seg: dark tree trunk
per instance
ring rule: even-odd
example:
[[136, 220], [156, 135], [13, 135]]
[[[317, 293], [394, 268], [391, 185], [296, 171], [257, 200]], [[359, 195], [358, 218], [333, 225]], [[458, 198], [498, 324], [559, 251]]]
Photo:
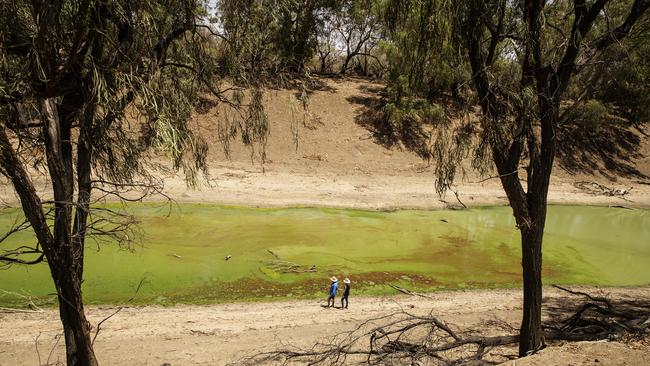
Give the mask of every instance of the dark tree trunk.
[[[96, 366], [97, 362], [92, 347], [92, 342], [90, 334], [90, 326], [85, 318], [81, 290], [83, 250], [80, 250], [81, 241], [62, 241], [60, 237], [54, 238], [49, 229], [42, 205], [33, 184], [22, 163], [18, 158], [4, 129], [0, 125], [0, 163], [7, 171], [20, 198], [24, 213], [30, 222], [47, 258], [48, 264], [57, 290], [61, 320], [63, 325], [66, 344], [67, 366]], [[64, 228], [68, 226], [62, 218], [69, 217], [70, 205], [62, 205], [57, 212], [59, 219], [55, 221]]]
[[89, 324], [85, 317], [82, 298], [81, 286], [83, 273], [84, 247], [83, 235], [85, 231], [90, 190], [90, 153], [86, 138], [86, 131], [82, 130], [77, 149], [79, 193], [76, 218], [73, 231], [74, 183], [72, 146], [70, 139], [72, 122], [81, 108], [82, 99], [73, 94], [66, 96], [61, 104], [66, 107], [60, 109], [55, 107], [53, 100], [45, 99], [41, 101], [44, 129], [44, 137], [46, 153], [55, 201], [54, 233], [51, 252], [46, 254], [51, 273], [57, 290], [60, 314], [65, 336], [67, 366], [96, 366], [97, 362], [93, 351]]
[[349, 66], [349, 62], [351, 61], [354, 56], [355, 55], [347, 55], [345, 60], [344, 61], [340, 71], [341, 76], [342, 75], [346, 74]]
[[521, 230], [522, 260], [523, 288], [524, 293], [523, 316], [520, 332], [519, 355], [523, 357], [533, 351], [537, 350], [542, 346], [541, 317], [542, 285], [542, 251], [543, 223], [546, 217], [542, 217], [537, 220], [532, 229]]
[[[58, 274], [62, 277], [57, 279], [58, 285], [58, 296], [60, 316], [63, 325], [66, 345], [66, 357], [68, 366], [94, 366], [98, 365], [93, 349], [90, 331], [90, 326], [85, 316], [82, 298], [80, 278], [73, 274], [68, 272]], [[64, 266], [62, 264], [53, 266]]]

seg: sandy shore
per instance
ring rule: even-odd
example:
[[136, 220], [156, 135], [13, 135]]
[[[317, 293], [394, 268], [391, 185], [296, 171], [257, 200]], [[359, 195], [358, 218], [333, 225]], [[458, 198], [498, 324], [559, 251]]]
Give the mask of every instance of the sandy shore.
[[[345, 208], [378, 209], [412, 208], [421, 209], [437, 209], [462, 206], [453, 193], [449, 192], [441, 198], [435, 191], [433, 173], [427, 172], [398, 175], [383, 175], [378, 172], [372, 174], [342, 175], [331, 172], [323, 172], [313, 175], [306, 172], [287, 172], [282, 169], [267, 168], [264, 173], [253, 167], [247, 168], [239, 164], [212, 169], [213, 185], [199, 190], [188, 190], [184, 188], [184, 182], [177, 178], [168, 178], [165, 184], [171, 196], [180, 202], [209, 202], [232, 205], [276, 207], [297, 206], [321, 206]], [[601, 206], [618, 205], [637, 207], [650, 207], [650, 185], [637, 184], [633, 181], [625, 181], [614, 183], [604, 182], [614, 189], [627, 189], [634, 187], [624, 198], [589, 194], [577, 188], [575, 184], [579, 179], [564, 177], [555, 177], [549, 192], [549, 203], [564, 205], [597, 205]], [[482, 183], [474, 181], [459, 182], [455, 189], [461, 201], [468, 206], [507, 205], [508, 201], [498, 179], [493, 179]]]
[[[294, 171], [271, 165], [262, 170], [257, 166], [244, 163], [232, 163], [211, 168], [209, 181], [204, 183], [200, 189], [188, 189], [182, 175], [165, 176], [165, 193], [177, 202], [208, 203], [245, 206], [280, 207], [301, 206], [347, 208], [378, 210], [402, 208], [427, 209], [439, 209], [462, 206], [451, 191], [441, 198], [435, 191], [433, 172], [411, 172], [400, 175], [386, 174], [377, 171], [367, 174], [339, 174], [325, 170], [313, 174], [307, 171]], [[650, 207], [650, 185], [640, 184], [628, 179], [613, 183], [605, 181], [600, 183], [614, 189], [633, 189], [624, 198], [589, 194], [577, 188], [574, 184], [585, 177], [554, 177], [549, 192], [549, 203], [564, 205], [597, 205], [601, 206], [620, 205], [632, 207]], [[468, 206], [507, 205], [508, 201], [498, 180], [493, 179], [479, 183], [473, 181], [459, 182], [455, 189], [462, 203]], [[0, 199], [8, 204], [18, 205], [17, 198], [9, 185], [0, 184]], [[42, 175], [37, 182], [44, 199], [51, 198], [47, 189], [48, 183]], [[163, 197], [153, 196], [154, 201]]]
[[[150, 306], [125, 308], [103, 324], [95, 345], [97, 355], [102, 365], [160, 365], [167, 363], [174, 365], [222, 365], [259, 351], [274, 349], [281, 344], [308, 346], [353, 327], [363, 321], [404, 309], [416, 314], [427, 314], [431, 312], [445, 321], [455, 330], [481, 328], [483, 332], [506, 334], [510, 332], [502, 326], [495, 329], [489, 321], [498, 320], [517, 328], [520, 320], [522, 296], [520, 289], [506, 290], [479, 290], [432, 293], [428, 298], [403, 295], [377, 298], [352, 298], [348, 310], [321, 308], [322, 301], [309, 300], [263, 303], [240, 303], [205, 306], [178, 306], [167, 308]], [[0, 366], [39, 365], [39, 352], [42, 365], [49, 358], [50, 365], [65, 359], [62, 342], [56, 342], [62, 331], [56, 310], [50, 309], [42, 312], [28, 313], [0, 313]], [[650, 363], [649, 343], [581, 342], [563, 345], [557, 344], [528, 359], [516, 361], [513, 365], [589, 365], [593, 364], [616, 365], [641, 365]], [[650, 288], [598, 289], [583, 287], [586, 291], [605, 294], [615, 299], [630, 298], [650, 300]], [[569, 299], [566, 294], [552, 288], [546, 288], [544, 302], [546, 309]], [[115, 307], [90, 307], [87, 311], [90, 321], [94, 324], [116, 311]], [[507, 353], [516, 354], [515, 349], [508, 349]]]

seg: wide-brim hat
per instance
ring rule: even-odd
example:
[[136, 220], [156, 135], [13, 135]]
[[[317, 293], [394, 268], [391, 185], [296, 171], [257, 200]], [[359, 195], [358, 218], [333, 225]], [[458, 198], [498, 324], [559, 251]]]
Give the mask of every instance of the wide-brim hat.
[[337, 282], [338, 281], [336, 277], [334, 276], [332, 277], [331, 278], [332, 283], [333, 282]]
[[351, 281], [347, 278], [345, 278], [344, 281], [344, 283], [349, 284], [350, 284]]

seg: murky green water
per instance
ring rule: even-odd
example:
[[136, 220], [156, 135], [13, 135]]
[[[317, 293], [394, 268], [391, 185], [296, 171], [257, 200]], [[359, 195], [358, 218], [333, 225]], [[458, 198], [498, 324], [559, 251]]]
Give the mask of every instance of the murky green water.
[[[262, 209], [193, 204], [183, 204], [167, 216], [167, 209], [141, 203], [130, 207], [140, 220], [144, 236], [132, 252], [105, 243], [99, 248], [91, 241], [88, 246], [84, 287], [85, 300], [90, 303], [122, 303], [135, 296], [134, 303], [198, 303], [276, 298], [321, 296], [331, 274], [352, 279], [354, 294], [382, 294], [395, 292], [388, 283], [419, 290], [450, 288], [520, 286], [520, 249], [519, 236], [509, 207], [483, 208], [460, 211], [420, 211], [374, 212], [350, 210], [302, 208], [280, 209]], [[624, 286], [650, 284], [650, 210], [630, 210], [613, 208], [556, 206], [550, 207], [544, 244], [544, 283], [582, 284]], [[33, 295], [41, 303], [51, 302], [53, 289], [46, 264], [28, 267], [15, 266], [0, 272], [0, 290]], [[292, 262], [304, 271], [315, 266], [316, 272], [298, 273], [282, 273], [280, 261]], [[0, 217], [0, 230], [8, 228], [19, 212], [4, 210]], [[24, 299], [0, 291], [0, 305], [23, 304]], [[29, 232], [13, 238], [13, 243], [33, 239]], [[144, 284], [136, 295], [135, 290], [142, 279]], [[227, 261], [223, 260], [227, 254], [233, 257]]]

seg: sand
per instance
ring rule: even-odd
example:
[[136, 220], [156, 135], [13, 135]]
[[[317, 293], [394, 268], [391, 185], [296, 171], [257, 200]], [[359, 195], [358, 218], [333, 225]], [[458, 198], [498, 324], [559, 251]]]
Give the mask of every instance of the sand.
[[[494, 320], [502, 321], [517, 329], [521, 314], [522, 293], [519, 289], [503, 290], [477, 290], [432, 293], [429, 298], [404, 295], [375, 298], [351, 298], [349, 310], [329, 309], [320, 306], [324, 301], [308, 300], [262, 303], [239, 303], [204, 306], [177, 306], [169, 308], [152, 306], [124, 308], [117, 314], [103, 323], [95, 344], [96, 352], [101, 365], [160, 365], [167, 363], [174, 365], [222, 365], [254, 353], [279, 347], [281, 343], [306, 347], [348, 329], [365, 320], [403, 309], [416, 314], [432, 313], [446, 322], [455, 330], [479, 329], [498, 334], [506, 334], [510, 331], [502, 327], [496, 330], [486, 322]], [[49, 358], [49, 363], [64, 360], [64, 349], [62, 343], [56, 341], [62, 332], [56, 309], [49, 309], [42, 312], [28, 313], [0, 313], [0, 366], [39, 365], [39, 352], [42, 365]], [[648, 343], [591, 342], [555, 344], [532, 357], [510, 363], [513, 365], [588, 365], [600, 363], [606, 365], [641, 365], [650, 363]], [[650, 299], [650, 288], [608, 289], [604, 290], [582, 287], [584, 291], [606, 294], [612, 298]], [[94, 324], [116, 311], [116, 307], [90, 307], [87, 312], [90, 321]], [[567, 299], [566, 294], [552, 288], [545, 288], [545, 306]], [[506, 349], [506, 354], [515, 355], [516, 349]]]

